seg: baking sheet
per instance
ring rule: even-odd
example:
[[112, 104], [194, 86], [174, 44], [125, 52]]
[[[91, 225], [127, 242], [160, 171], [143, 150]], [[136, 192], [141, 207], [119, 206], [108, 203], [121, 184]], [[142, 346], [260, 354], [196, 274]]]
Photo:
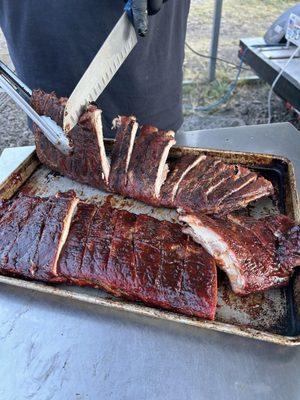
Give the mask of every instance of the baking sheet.
[[[200, 320], [184, 316], [171, 312], [162, 311], [137, 303], [132, 303], [115, 298], [98, 289], [61, 285], [54, 286], [37, 282], [30, 282], [20, 279], [0, 276], [0, 282], [7, 283], [78, 300], [133, 312], [183, 323], [265, 340], [283, 344], [300, 344], [300, 340], [296, 337], [290, 337], [291, 327], [290, 290], [285, 289], [276, 289], [261, 293], [251, 295], [241, 298], [233, 293], [224, 274], [220, 272], [218, 278], [219, 282], [217, 314], [214, 322]], [[34, 167], [34, 172], [20, 188], [18, 192], [31, 195], [46, 196], [53, 195], [58, 191], [66, 191], [73, 188], [81, 199], [91, 202], [103, 203], [108, 194], [96, 189], [77, 183], [50, 170], [46, 167], [37, 164], [35, 154], [30, 158]], [[150, 215], [161, 220], [177, 221], [176, 211], [163, 208], [155, 208], [131, 199], [125, 199], [121, 196], [113, 195], [110, 200], [115, 207], [137, 213], [141, 213]], [[297, 213], [293, 206], [297, 199], [293, 185], [293, 169], [286, 160], [278, 158], [277, 162], [285, 165], [286, 171], [286, 195], [292, 200], [287, 206], [288, 212], [292, 217], [297, 218]], [[270, 199], [261, 199], [247, 210], [248, 214], [257, 216], [274, 214], [280, 211], [277, 204]], [[240, 160], [245, 165], [249, 164], [253, 166], [255, 160], [249, 156], [249, 161], [246, 154], [227, 152], [232, 162]], [[264, 156], [259, 156], [258, 166], [265, 166], [274, 164], [274, 157]], [[13, 183], [16, 179], [16, 172], [12, 176], [12, 181], [8, 180], [0, 187], [1, 193], [5, 197], [5, 188], [8, 187], [11, 195]], [[31, 165], [30, 159], [26, 161], [25, 166]], [[178, 150], [175, 149], [174, 156], [179, 155]], [[21, 175], [23, 180], [26, 179], [26, 174]], [[22, 169], [17, 174], [22, 173]]]

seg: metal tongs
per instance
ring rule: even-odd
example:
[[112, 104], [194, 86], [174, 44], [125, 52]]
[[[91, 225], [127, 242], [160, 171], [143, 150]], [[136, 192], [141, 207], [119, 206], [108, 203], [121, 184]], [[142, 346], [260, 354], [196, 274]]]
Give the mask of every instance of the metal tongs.
[[61, 127], [56, 124], [50, 117], [44, 116], [40, 116], [29, 104], [32, 94], [32, 90], [25, 85], [4, 63], [0, 61], [0, 86], [28, 116], [33, 122], [37, 124], [49, 141], [60, 151], [65, 154], [70, 154], [72, 150], [68, 137]]

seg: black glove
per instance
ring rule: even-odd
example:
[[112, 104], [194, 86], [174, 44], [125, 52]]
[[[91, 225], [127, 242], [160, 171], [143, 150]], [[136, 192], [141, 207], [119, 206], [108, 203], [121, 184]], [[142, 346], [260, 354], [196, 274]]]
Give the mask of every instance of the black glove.
[[148, 29], [148, 15], [154, 15], [160, 10], [162, 6], [167, 0], [132, 0], [131, 2], [132, 10], [133, 22], [140, 36], [146, 36]]

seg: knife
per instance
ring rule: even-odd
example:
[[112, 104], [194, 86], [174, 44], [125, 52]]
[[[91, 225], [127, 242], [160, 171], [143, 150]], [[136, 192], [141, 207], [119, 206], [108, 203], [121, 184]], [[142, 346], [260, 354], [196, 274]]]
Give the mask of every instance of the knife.
[[65, 108], [63, 126], [65, 133], [69, 132], [77, 123], [80, 117], [90, 102], [95, 101], [100, 95], [126, 59], [131, 51], [135, 46], [137, 42], [137, 36], [132, 22], [131, 0], [129, 0], [125, 6], [123, 14], [107, 38], [71, 94], [66, 104]]

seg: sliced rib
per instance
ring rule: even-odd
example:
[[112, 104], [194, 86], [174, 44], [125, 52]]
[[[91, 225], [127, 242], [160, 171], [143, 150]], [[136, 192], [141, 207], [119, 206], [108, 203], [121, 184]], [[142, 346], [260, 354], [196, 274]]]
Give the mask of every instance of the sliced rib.
[[[2, 250], [1, 256], [2, 260], [1, 265], [2, 270], [8, 273], [46, 281], [61, 280], [57, 275], [56, 266], [60, 252], [67, 235], [71, 219], [77, 200], [74, 196], [70, 197], [59, 197], [41, 198], [33, 198], [27, 197], [16, 200], [17, 209], [24, 219], [19, 222], [18, 215], [14, 215], [14, 219], [7, 219], [3, 224], [1, 231], [6, 233], [10, 239], [9, 246]], [[9, 232], [16, 233], [15, 237], [10, 236]], [[18, 232], [15, 231], [15, 224], [18, 224]]]
[[136, 267], [136, 275], [138, 291], [138, 299], [148, 304], [184, 313], [184, 314], [197, 316], [201, 318], [214, 319], [217, 300], [217, 276], [215, 263], [202, 247], [190, 241], [187, 236], [181, 234], [179, 225], [164, 221], [162, 222], [145, 215], [139, 215], [137, 219], [134, 240], [134, 247]]
[[109, 178], [109, 184], [110, 190], [116, 193], [122, 194], [123, 193], [127, 183], [127, 173], [135, 139], [138, 127], [135, 117], [122, 117], [124, 116], [116, 118], [113, 122], [113, 126], [116, 130], [116, 136], [114, 145], [111, 156], [111, 166]]
[[193, 155], [187, 154], [175, 160], [169, 164], [170, 170], [166, 180], [163, 185], [161, 189], [160, 201], [160, 205], [163, 206], [173, 208], [174, 206], [174, 200], [181, 182], [188, 173], [194, 168], [202, 161], [207, 157], [204, 155], [197, 156]]
[[136, 215], [125, 211], [121, 210], [116, 212], [113, 223], [114, 223], [114, 234], [110, 246], [110, 250], [106, 272], [106, 278], [104, 281], [106, 288], [115, 295], [119, 296], [121, 295], [130, 299], [133, 297], [138, 288], [136, 287], [135, 270], [134, 246], [133, 239], [135, 227]]
[[262, 177], [258, 177], [256, 180], [248, 184], [239, 190], [229, 196], [226, 197], [219, 206], [220, 213], [226, 214], [230, 212], [241, 208], [245, 208], [249, 203], [260, 198], [269, 196], [269, 195], [273, 194], [274, 189], [271, 183]]
[[[37, 153], [40, 161], [48, 166], [52, 169], [82, 183], [86, 183], [101, 189], [107, 189], [108, 178], [109, 174], [109, 163], [105, 152], [101, 119], [101, 111], [95, 105], [89, 105], [87, 110], [81, 117], [78, 124], [69, 132], [69, 137], [73, 147], [73, 153], [68, 156], [61, 154], [47, 139], [38, 127], [34, 124], [34, 130]], [[33, 108], [41, 115], [45, 115], [50, 117], [61, 127], [63, 123], [64, 108], [67, 100], [66, 98], [59, 98], [53, 93], [47, 94], [39, 89], [33, 92], [31, 101]]]
[[97, 208], [90, 225], [89, 228], [82, 259], [77, 278], [81, 281], [82, 284], [90, 284], [96, 286], [101, 280], [101, 287], [106, 287], [105, 282], [107, 275], [107, 266], [115, 225], [115, 215], [118, 211], [114, 209], [107, 203], [102, 206]]
[[[56, 276], [56, 264], [58, 256], [67, 232], [72, 212], [76, 202], [75, 192], [48, 198], [42, 198], [26, 196], [11, 200], [0, 223], [0, 234], [1, 242], [0, 246], [1, 272], [6, 273], [25, 276], [29, 278], [44, 279], [48, 281]], [[38, 271], [38, 266], [41, 262], [41, 277]]]
[[202, 190], [203, 184], [210, 180], [218, 170], [220, 168], [222, 169], [224, 165], [220, 160], [210, 157], [205, 157], [197, 166], [187, 173], [180, 183], [175, 199], [174, 203], [176, 207], [184, 209], [186, 211], [200, 211], [208, 207], [206, 196], [204, 191]]
[[235, 166], [235, 171], [230, 178], [226, 181], [224, 185], [222, 185], [208, 195], [208, 201], [212, 209], [218, 212], [220, 204], [228, 197], [235, 193], [256, 180], [257, 178], [257, 174], [253, 172], [246, 168], [239, 166]]
[[204, 161], [199, 164], [187, 174], [180, 184], [174, 203], [178, 208], [190, 213], [222, 214], [226, 214], [233, 210], [246, 207], [252, 201], [269, 195], [273, 193], [273, 187], [271, 183], [262, 177], [258, 177], [257, 174], [244, 167], [224, 163], [220, 160], [207, 157]]
[[216, 289], [216, 268], [213, 259], [206, 253], [202, 247], [190, 241], [181, 231], [179, 225], [159, 220], [143, 215], [137, 215], [121, 210], [113, 209], [107, 205], [94, 209], [89, 205], [79, 204], [77, 212], [71, 226], [69, 235], [61, 255], [59, 263], [59, 270], [68, 281], [81, 285], [88, 285], [102, 288], [113, 295], [136, 301], [141, 301], [148, 305], [175, 311], [203, 318], [213, 319], [215, 314], [217, 298]]
[[47, 217], [44, 226], [42, 234], [39, 241], [36, 254], [33, 260], [31, 260], [31, 265], [29, 270], [33, 278], [45, 281], [54, 281], [58, 282], [63, 280], [59, 275], [57, 265], [60, 254], [68, 236], [72, 218], [79, 200], [75, 197], [59, 197], [52, 200], [52, 206], [50, 212]]
[[70, 227], [69, 234], [62, 250], [58, 263], [58, 273], [69, 281], [79, 284], [87, 284], [85, 281], [81, 283], [82, 278], [81, 273], [81, 267], [90, 227], [97, 209], [96, 205], [79, 202], [78, 206]]
[[149, 204], [158, 204], [159, 202], [160, 189], [166, 178], [168, 171], [168, 166], [166, 162], [170, 148], [176, 143], [174, 136], [174, 132], [170, 131], [160, 131], [156, 128], [148, 126], [143, 126], [140, 134], [136, 140], [132, 152], [128, 170], [128, 178], [125, 192], [126, 195]]
[[184, 232], [190, 234], [196, 242], [201, 244], [215, 259], [217, 263], [226, 273], [229, 279], [234, 292], [243, 295], [287, 284], [291, 274], [291, 268], [287, 268], [280, 260], [278, 254], [278, 239], [277, 235], [284, 235], [293, 224], [292, 221], [285, 217], [281, 218], [276, 216], [262, 219], [252, 222], [250, 218], [239, 217], [213, 218], [200, 214], [187, 214], [180, 217], [181, 221], [186, 223], [188, 226], [184, 228]]
[[15, 273], [15, 260], [13, 263], [9, 263], [9, 258], [11, 255], [11, 251], [13, 247], [18, 245], [18, 238], [27, 222], [34, 210], [42, 201], [40, 198], [32, 198], [28, 196], [24, 196], [16, 199], [11, 205], [3, 216], [0, 222], [0, 265], [1, 273]]

